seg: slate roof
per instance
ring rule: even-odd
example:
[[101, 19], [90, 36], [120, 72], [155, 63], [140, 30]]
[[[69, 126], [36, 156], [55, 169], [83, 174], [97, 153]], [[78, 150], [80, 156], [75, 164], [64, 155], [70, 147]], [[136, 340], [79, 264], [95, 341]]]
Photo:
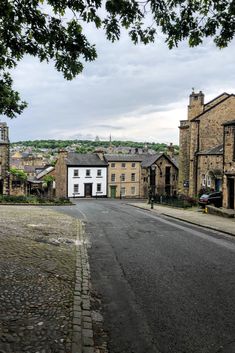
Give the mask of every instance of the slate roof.
[[48, 167], [39, 172], [36, 176], [36, 179], [40, 179], [47, 175], [48, 173], [52, 172], [55, 168], [52, 166], [48, 166]]
[[142, 154], [141, 155], [137, 154], [105, 154], [105, 159], [109, 162], [142, 162], [146, 155]]
[[138, 154], [134, 155], [130, 154], [123, 155], [125, 154], [105, 154], [105, 159], [109, 162], [141, 162], [141, 166], [144, 168], [148, 168], [149, 167], [158, 160], [161, 156], [165, 156], [177, 169], [178, 165], [175, 159], [170, 158], [170, 157], [163, 153], [158, 153], [156, 154]]
[[198, 152], [197, 154], [200, 155], [223, 155], [223, 145], [218, 145], [214, 147], [207, 150]]
[[66, 164], [72, 166], [96, 166], [107, 166], [108, 164], [105, 160], [101, 160], [97, 154], [81, 154], [74, 152], [70, 152], [67, 157], [66, 160]]
[[159, 154], [152, 155], [145, 158], [142, 163], [142, 165], [141, 163], [142, 167], [146, 168], [151, 166], [151, 165], [163, 155], [163, 153], [159, 153]]

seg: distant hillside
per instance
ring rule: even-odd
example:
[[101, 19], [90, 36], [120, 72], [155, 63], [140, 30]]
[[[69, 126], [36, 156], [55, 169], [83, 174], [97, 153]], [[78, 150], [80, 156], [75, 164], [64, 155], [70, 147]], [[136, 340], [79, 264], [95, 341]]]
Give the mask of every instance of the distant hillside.
[[[96, 149], [100, 147], [104, 148], [108, 148], [111, 142], [107, 141], [101, 141], [79, 140], [32, 140], [34, 141], [28, 140], [30, 141], [20, 141], [12, 143], [11, 144], [12, 147], [18, 146], [27, 147], [32, 147], [36, 149], [59, 149], [69, 147], [76, 147], [76, 151], [82, 153], [92, 152]], [[122, 147], [143, 148], [147, 146], [148, 148], [153, 150], [157, 152], [165, 152], [167, 149], [167, 144], [163, 143], [148, 143], [144, 142], [124, 141], [112, 141], [112, 145], [116, 147]], [[178, 153], [179, 147], [178, 145], [174, 145], [176, 155]]]

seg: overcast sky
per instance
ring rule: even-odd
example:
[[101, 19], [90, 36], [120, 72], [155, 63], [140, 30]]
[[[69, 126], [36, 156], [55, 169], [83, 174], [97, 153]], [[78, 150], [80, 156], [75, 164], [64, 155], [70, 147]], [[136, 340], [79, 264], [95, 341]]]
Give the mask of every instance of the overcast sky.
[[95, 62], [86, 64], [83, 74], [72, 81], [64, 80], [62, 74], [57, 72], [52, 65], [42, 64], [36, 59], [26, 56], [14, 72], [15, 88], [21, 93], [21, 97], [28, 102], [29, 106], [22, 115], [15, 119], [11, 120], [1, 116], [1, 121], [6, 121], [10, 129], [9, 133], [11, 142], [23, 140], [42, 139], [94, 139], [97, 135], [102, 140], [108, 140], [111, 133], [112, 139], [172, 143], [178, 144], [178, 132], [179, 120], [187, 119], [187, 111], [188, 97], [194, 87], [196, 92], [202, 90], [205, 95], [206, 102], [225, 91], [229, 93], [235, 93], [235, 71], [234, 66], [235, 42], [233, 41], [227, 49], [218, 50], [210, 39], [203, 46], [189, 49], [184, 42], [177, 49], [169, 50], [163, 40], [159, 39], [156, 43], [146, 46], [141, 45], [135, 46], [125, 34], [119, 42], [113, 44], [107, 41], [100, 31], [89, 34], [97, 45], [98, 58]]

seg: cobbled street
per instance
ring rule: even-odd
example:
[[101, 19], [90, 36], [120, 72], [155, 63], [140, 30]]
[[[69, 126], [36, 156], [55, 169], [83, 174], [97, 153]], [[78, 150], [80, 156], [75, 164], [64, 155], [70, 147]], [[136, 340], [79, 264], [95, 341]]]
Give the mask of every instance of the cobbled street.
[[69, 216], [57, 213], [49, 209], [30, 206], [1, 206], [0, 229], [0, 353], [50, 353], [54, 352], [61, 353], [71, 353], [73, 303], [76, 257], [75, 244], [78, 221]]

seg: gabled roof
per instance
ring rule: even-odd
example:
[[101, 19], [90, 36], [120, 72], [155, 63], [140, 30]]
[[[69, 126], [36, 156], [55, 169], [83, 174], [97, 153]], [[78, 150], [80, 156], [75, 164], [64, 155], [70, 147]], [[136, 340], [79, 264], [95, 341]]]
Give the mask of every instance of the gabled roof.
[[108, 165], [106, 161], [105, 160], [101, 160], [97, 154], [82, 154], [74, 152], [69, 152], [68, 155], [65, 160], [66, 160], [66, 164], [69, 166], [106, 166]]
[[223, 98], [225, 98], [229, 96], [230, 95], [226, 92], [223, 92], [223, 93], [214, 98], [205, 104], [204, 103], [204, 107], [206, 107], [211, 104], [215, 101], [219, 99], [220, 97], [225, 96], [227, 96]]
[[147, 168], [151, 166], [153, 164], [159, 159], [162, 157], [164, 157], [178, 169], [178, 164], [177, 166], [176, 160], [173, 159], [168, 156], [167, 154], [163, 153], [157, 153], [159, 154], [152, 155], [145, 158], [141, 164], [141, 165], [143, 168]]
[[159, 153], [157, 154], [151, 155], [147, 157], [143, 160], [141, 165], [143, 168], [147, 168], [149, 167], [157, 161], [163, 154], [164, 153]]
[[[213, 105], [209, 108], [198, 115], [191, 120], [192, 121], [196, 121], [202, 116], [219, 105], [224, 102], [231, 97], [235, 97], [235, 95], [233, 94], [231, 94], [225, 97], [225, 98], [221, 100], [217, 103]], [[213, 99], [215, 100], [217, 99], [224, 94], [223, 92], [223, 94]], [[208, 104], [211, 102], [206, 103]]]
[[36, 176], [36, 179], [40, 179], [51, 172], [55, 169], [53, 166], [48, 166], [48, 167], [39, 172]]
[[223, 145], [216, 145], [218, 146], [214, 146], [214, 147], [207, 150], [198, 152], [197, 155], [223, 155]]

